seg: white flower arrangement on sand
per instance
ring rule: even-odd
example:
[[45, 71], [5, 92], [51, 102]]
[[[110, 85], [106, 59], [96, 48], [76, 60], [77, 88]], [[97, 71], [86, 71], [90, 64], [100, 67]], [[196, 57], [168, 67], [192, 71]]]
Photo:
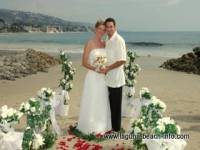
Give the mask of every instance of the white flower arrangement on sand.
[[61, 106], [61, 110], [59, 112], [60, 115], [67, 116], [68, 114], [69, 109], [69, 105], [68, 101], [70, 100], [69, 93], [68, 93], [73, 87], [72, 81], [73, 81], [75, 73], [75, 69], [72, 65], [72, 63], [69, 59], [69, 57], [64, 53], [66, 52], [62, 51], [61, 50], [60, 57], [62, 64], [62, 71], [64, 74], [63, 78], [61, 80], [60, 78], [60, 83], [59, 85], [62, 89], [63, 101], [63, 105]]
[[130, 98], [134, 96], [134, 91], [133, 89], [136, 83], [136, 77], [141, 70], [140, 66], [139, 65], [134, 63], [137, 56], [135, 52], [129, 51], [127, 53], [127, 58], [128, 58], [127, 62], [124, 66], [124, 69], [126, 84], [124, 85], [130, 89], [126, 91], [126, 95], [129, 99]]
[[9, 131], [12, 127], [10, 126], [19, 122], [21, 117], [22, 117], [23, 113], [20, 112], [12, 108], [8, 108], [7, 105], [5, 105], [1, 107], [0, 112], [0, 122], [1, 128], [3, 132], [8, 132], [8, 129]]
[[[141, 109], [140, 116], [138, 119], [131, 120], [132, 134], [147, 135], [151, 137], [155, 135], [161, 137], [165, 137], [169, 135], [177, 135], [181, 134], [181, 129], [179, 125], [177, 125], [175, 121], [169, 117], [164, 117], [162, 113], [165, 112], [166, 108], [166, 104], [155, 96], [152, 95], [148, 88], [142, 88], [140, 91], [140, 99], [148, 99], [148, 103], [144, 105], [141, 105]], [[177, 147], [181, 150], [186, 146], [186, 142], [183, 140], [175, 140], [169, 141], [172, 139], [165, 139], [154, 141], [156, 139], [143, 139], [142, 136], [137, 136], [137, 138], [133, 140], [133, 144], [136, 149], [149, 149], [150, 147], [150, 150], [158, 149], [158, 147], [164, 145], [165, 148], [173, 146]]]
[[71, 82], [74, 78], [75, 73], [75, 69], [72, 65], [72, 64], [71, 60], [70, 62], [68, 56], [62, 51], [60, 55], [60, 56], [62, 63], [62, 72], [64, 73], [64, 77], [60, 80], [60, 86], [61, 86], [63, 90], [70, 91], [72, 89], [73, 85]]

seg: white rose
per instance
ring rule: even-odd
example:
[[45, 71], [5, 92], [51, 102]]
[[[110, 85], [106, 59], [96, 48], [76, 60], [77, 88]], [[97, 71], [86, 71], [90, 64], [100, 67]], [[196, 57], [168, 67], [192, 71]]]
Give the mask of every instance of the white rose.
[[49, 87], [49, 89], [47, 89], [47, 93], [50, 94], [52, 93], [52, 91]]
[[30, 129], [29, 125], [26, 129], [26, 130]]
[[36, 111], [35, 107], [31, 107], [31, 112], [35, 112]]
[[71, 65], [72, 65], [72, 62], [70, 60], [68, 64]]
[[35, 102], [37, 100], [34, 98], [30, 98], [30, 101]]
[[73, 71], [70, 70], [70, 74], [73, 75]]
[[18, 119], [22, 117], [23, 115], [23, 113], [19, 112], [18, 113], [17, 111]]
[[2, 113], [1, 116], [1, 117], [5, 119], [7, 116], [7, 114], [6, 113]]
[[65, 55], [65, 52], [61, 52], [61, 55]]
[[141, 132], [141, 129], [138, 127], [134, 127], [134, 134], [137, 134]]
[[8, 109], [7, 105], [3, 105], [5, 106], [2, 106], [1, 111], [4, 112], [8, 110]]
[[6, 114], [10, 117], [13, 116], [14, 112], [12, 109], [9, 109], [8, 114]]
[[47, 90], [48, 89], [44, 87], [40, 90], [43, 92]]
[[165, 126], [162, 124], [163, 125], [158, 125], [157, 128], [162, 132], [166, 131], [165, 130]]
[[44, 139], [41, 134], [36, 134], [35, 132], [35, 137], [33, 141], [33, 149], [37, 149], [41, 147], [44, 143]]
[[128, 68], [127, 70], [126, 68], [125, 73], [128, 74], [129, 72]]
[[30, 105], [31, 104], [27, 103], [25, 105], [25, 111], [29, 110], [30, 109]]

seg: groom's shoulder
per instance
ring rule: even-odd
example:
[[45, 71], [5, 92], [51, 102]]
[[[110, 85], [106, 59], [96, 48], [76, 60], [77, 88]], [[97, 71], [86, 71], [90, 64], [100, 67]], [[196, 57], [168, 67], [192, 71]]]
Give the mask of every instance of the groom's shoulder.
[[117, 32], [116, 39], [117, 40], [121, 42], [124, 42], [125, 44], [125, 41], [123, 37], [119, 34]]

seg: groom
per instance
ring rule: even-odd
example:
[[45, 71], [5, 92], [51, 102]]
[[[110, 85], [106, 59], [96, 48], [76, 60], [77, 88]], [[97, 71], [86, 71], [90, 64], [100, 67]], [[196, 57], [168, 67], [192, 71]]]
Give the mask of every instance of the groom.
[[120, 131], [121, 127], [121, 113], [122, 93], [122, 86], [125, 85], [125, 77], [123, 67], [126, 61], [126, 48], [124, 39], [117, 33], [115, 20], [112, 18], [106, 18], [105, 23], [106, 31], [108, 36], [108, 40], [106, 42], [106, 47], [108, 65], [106, 69], [102, 70], [106, 75], [106, 84], [108, 87], [111, 113], [112, 129], [115, 131]]

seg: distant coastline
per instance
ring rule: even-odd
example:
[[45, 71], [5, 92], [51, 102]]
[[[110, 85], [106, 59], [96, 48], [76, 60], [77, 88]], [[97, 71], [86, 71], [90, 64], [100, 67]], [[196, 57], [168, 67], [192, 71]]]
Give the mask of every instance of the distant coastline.
[[91, 24], [87, 23], [77, 22], [67, 21], [57, 17], [41, 14], [29, 12], [20, 11], [16, 10], [2, 9], [0, 9], [0, 33], [26, 33], [24, 32], [33, 33], [37, 32], [36, 33], [40, 32], [47, 33], [54, 33], [73, 32], [88, 32], [92, 31], [92, 29]]

